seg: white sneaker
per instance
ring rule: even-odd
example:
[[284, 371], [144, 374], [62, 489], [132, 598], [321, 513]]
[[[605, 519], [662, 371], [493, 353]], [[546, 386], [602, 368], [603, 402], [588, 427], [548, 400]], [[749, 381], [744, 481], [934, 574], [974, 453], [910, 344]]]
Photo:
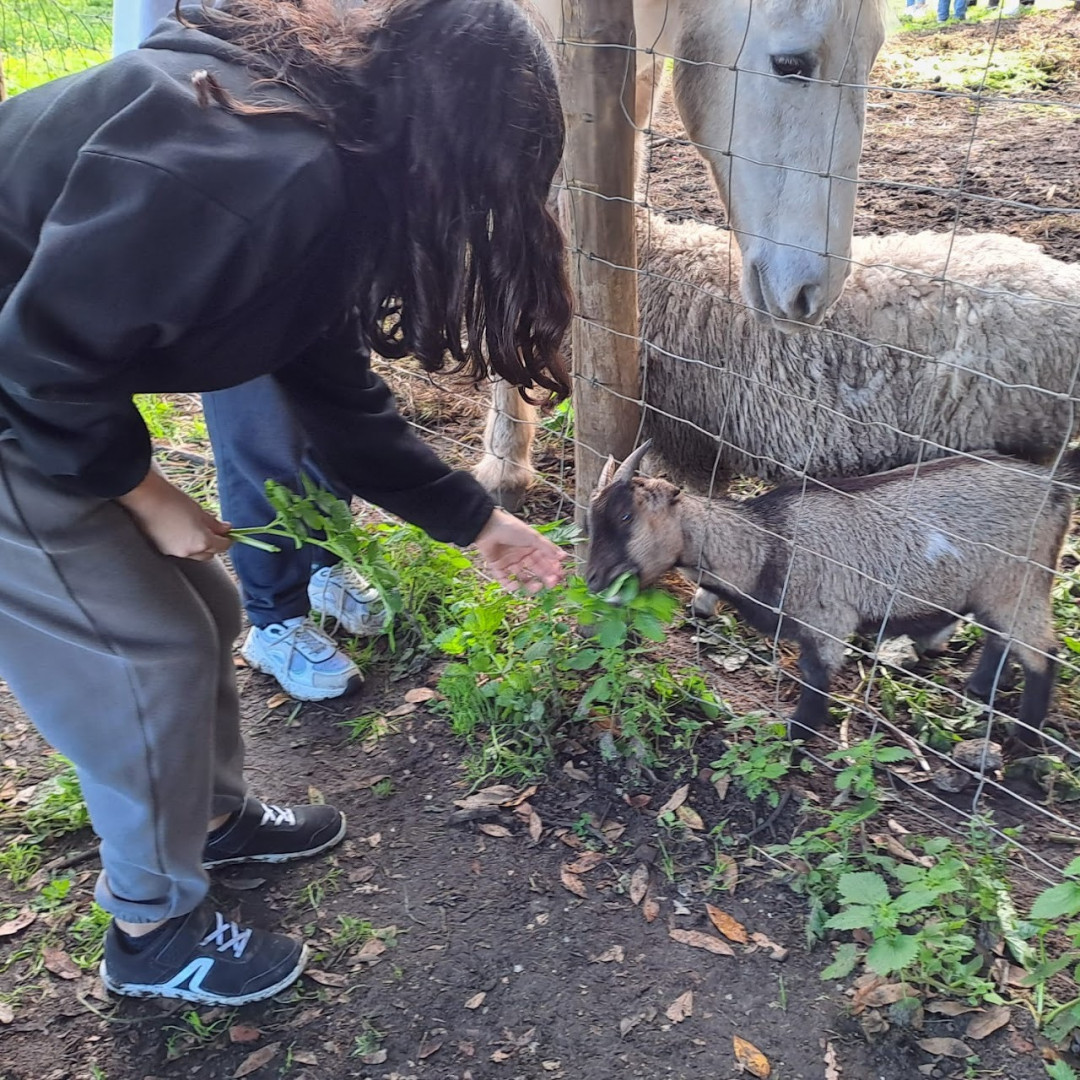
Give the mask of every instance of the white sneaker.
[[241, 650], [241, 654], [251, 667], [274, 677], [286, 693], [299, 700], [312, 701], [336, 698], [362, 685], [363, 679], [356, 665], [321, 628], [304, 616], [260, 628], [252, 626]]
[[387, 623], [387, 613], [377, 591], [365, 580], [344, 564], [338, 564], [332, 567], [323, 567], [312, 574], [308, 588], [308, 595], [312, 610], [317, 614], [336, 621], [341, 630], [356, 636], [377, 636], [385, 630]]

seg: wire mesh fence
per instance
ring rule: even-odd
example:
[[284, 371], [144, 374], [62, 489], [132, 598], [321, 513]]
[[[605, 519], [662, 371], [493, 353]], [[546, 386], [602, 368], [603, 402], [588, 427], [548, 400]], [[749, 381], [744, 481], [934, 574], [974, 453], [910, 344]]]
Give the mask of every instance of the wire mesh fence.
[[[1076, 429], [1080, 348], [1080, 19], [1062, 2], [1016, 17], [979, 4], [967, 22], [939, 29], [915, 16], [876, 51], [881, 30], [909, 13], [864, 0], [818, 5], [791, 0], [655, 0], [635, 5], [637, 41], [584, 42], [564, 32], [559, 6], [547, 13], [558, 49], [601, 51], [622, 59], [617, 105], [639, 155], [629, 197], [567, 172], [560, 189], [574, 258], [634, 279], [632, 325], [606, 323], [581, 304], [592, 350], [632, 343], [635, 369], [620, 388], [597, 376], [597, 357], [574, 354], [575, 406], [536, 413], [515, 394], [496, 389], [502, 436], [480, 443], [486, 401], [471, 390], [432, 382], [409, 364], [385, 365], [412, 423], [462, 464], [488, 463], [487, 478], [507, 502], [523, 501], [533, 518], [567, 517], [586, 508], [591, 485], [576, 483], [584, 460], [596, 474], [609, 453], [653, 439], [649, 471], [671, 476], [717, 505], [708, 525], [722, 547], [730, 516], [721, 496], [751, 497], [784, 482], [791, 528], [761, 528], [763, 542], [785, 553], [767, 604], [780, 618], [780, 634], [759, 635], [729, 607], [675, 632], [667, 646], [696, 663], [736, 713], [786, 721], [807, 678], [792, 640], [809, 628], [845, 650], [829, 689], [832, 715], [803, 749], [819, 776], [836, 777], [859, 745], [879, 734], [909, 753], [902, 762], [879, 762], [891, 788], [887, 811], [913, 830], [966, 837], [975, 825], [1011, 847], [1013, 881], [1024, 896], [1057, 882], [1080, 841], [1074, 728], [1080, 696], [1080, 545], [1070, 532], [1060, 559], [1045, 557], [1048, 508], [1076, 494], [1067, 451]], [[106, 55], [109, 7], [15, 0], [0, 8], [0, 45], [9, 92]], [[886, 597], [852, 637], [790, 605], [801, 559], [850, 573]], [[1007, 746], [1020, 698], [1007, 684], [1011, 653], [1058, 669], [1041, 752]], [[967, 593], [924, 595], [911, 586], [911, 557], [933, 564], [1000, 553], [1003, 582], [981, 582], [998, 607], [973, 611]], [[959, 455], [970, 474], [961, 519], [995, 526], [974, 534], [937, 519], [919, 497], [945, 455]], [[928, 659], [892, 642], [889, 615], [914, 608], [958, 622], [942, 656]], [[590, 204], [630, 204], [632, 263], [581, 245]], [[874, 500], [918, 550], [891, 551], [870, 535], [858, 566], [840, 556], [859, 544], [856, 508]], [[1047, 575], [1055, 649], [1017, 634], [1025, 583]], [[635, 423], [618, 431], [625, 445], [582, 441], [584, 401], [634, 406]], [[979, 652], [996, 634], [1003, 643], [985, 701], [965, 687]], [[851, 602], [832, 571], [819, 570], [823, 613]], [[914, 470], [884, 488], [850, 481], [907, 465]], [[999, 477], [1031, 477], [1025, 498], [997, 495]], [[812, 511], [823, 494], [834, 500], [832, 534]], [[995, 449], [1044, 463], [1036, 475], [1014, 460], [985, 459]], [[684, 567], [691, 585], [710, 584], [701, 556]], [[729, 597], [760, 599], [754, 589], [719, 580]], [[607, 8], [613, 0], [587, 0], [574, 9]]]
[[49, 80], [84, 68], [107, 58], [111, 47], [112, 0], [6, 0], [0, 7], [0, 84], [4, 89], [0, 94], [12, 94]]
[[[739, 2], [726, 5], [636, 4], [638, 78], [661, 72], [675, 93], [623, 95], [624, 119], [640, 137], [634, 201], [638, 251], [633, 267], [580, 247], [582, 206], [622, 198], [567, 173], [568, 232], [577, 257], [637, 276], [641, 393], [635, 442], [654, 440], [648, 471], [678, 479], [716, 505], [709, 525], [718, 549], [731, 543], [731, 513], [718, 500], [787, 484], [791, 528], [763, 530], [769, 551], [785, 553], [765, 604], [780, 616], [779, 634], [758, 635], [729, 608], [674, 635], [737, 710], [786, 721], [808, 676], [796, 644], [820, 633], [843, 646], [843, 664], [830, 688], [831, 717], [804, 749], [818, 770], [833, 777], [849, 763], [849, 748], [879, 734], [911, 755], [887, 770], [896, 806], [941, 836], [985, 825], [1014, 852], [1013, 880], [1022, 896], [1058, 881], [1079, 842], [1074, 721], [1080, 696], [1080, 582], [1074, 533], [1045, 557], [1048, 507], [1073, 502], [1077, 485], [1067, 454], [1077, 424], [1080, 224], [1080, 23], [1065, 3], [1005, 16], [1005, 8], [972, 7], [968, 22], [937, 28], [935, 14], [855, 0], [825, 6]], [[578, 455], [605, 459], [612, 445], [581, 446], [581, 411], [540, 416], [536, 461], [529, 463], [537, 417], [517, 397], [495, 391], [506, 421], [485, 449], [501, 495], [546, 515], [584, 509], [591, 492], [575, 487], [570, 422], [578, 421]], [[953, 560], [958, 581], [975, 548], [1002, 553], [1001, 580], [980, 582], [979, 596], [1001, 595], [1001, 610], [978, 609], [973, 590], [924, 596], [911, 584], [928, 563]], [[1057, 666], [1054, 694], [1038, 749], [1022, 748], [1018, 693], [1008, 678], [1017, 656], [1028, 656], [1028, 683]], [[943, 612], [957, 624], [940, 657], [919, 656], [908, 639], [892, 640], [908, 611]], [[941, 473], [931, 462], [956, 455], [971, 483], [952, 497], [952, 518], [981, 522], [976, 535], [949, 525], [921, 496]], [[832, 616], [852, 600], [840, 569], [876, 586], [887, 598], [849, 640]], [[892, 552], [879, 535], [851, 535], [866, 500], [875, 500], [910, 548]], [[1039, 642], [1018, 631], [1036, 578], [1054, 635]], [[608, 7], [595, 1], [554, 11], [558, 48], [632, 51], [625, 42], [585, 43], [560, 28], [569, 9]], [[810, 562], [821, 568], [818, 617], [799, 608], [791, 594]], [[1001, 642], [990, 684], [978, 698], [966, 684], [981, 646]], [[1026, 497], [1005, 496], [993, 511], [997, 476], [1024, 470], [1038, 460]], [[626, 406], [627, 394], [598, 385], [592, 357], [573, 356], [575, 382]], [[578, 310], [608, 350], [628, 335], [623, 326], [598, 326], [590, 310]], [[730, 599], [761, 601], [762, 591], [710, 575]], [[885, 487], [858, 479], [904, 465], [914, 467]], [[684, 571], [694, 586], [711, 580], [701, 553]], [[767, 577], [749, 544], [741, 581]], [[814, 510], [825, 494], [837, 518], [829, 529]], [[867, 118], [859, 182], [853, 183], [863, 114]], [[874, 57], [882, 20], [894, 31]], [[838, 556], [865, 544], [856, 567]]]

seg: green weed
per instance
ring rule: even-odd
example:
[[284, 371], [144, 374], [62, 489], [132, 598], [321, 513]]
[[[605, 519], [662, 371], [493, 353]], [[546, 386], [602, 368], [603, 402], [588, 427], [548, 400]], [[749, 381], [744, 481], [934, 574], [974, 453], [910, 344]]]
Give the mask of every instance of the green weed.
[[9, 842], [7, 846], [0, 851], [0, 870], [11, 882], [13, 886], [19, 887], [29, 880], [41, 865], [42, 850], [39, 844], [16, 840]]
[[[730, 720], [724, 727], [730, 737], [727, 748], [722, 756], [711, 764], [717, 775], [733, 777], [744, 790], [749, 799], [755, 800], [763, 796], [770, 806], [777, 807], [780, 797], [779, 781], [786, 777], [793, 767], [793, 748], [788, 736], [786, 723], [769, 719], [765, 714], [755, 713]], [[810, 771], [812, 763], [804, 758], [797, 767], [804, 771]]]
[[22, 823], [29, 832], [34, 843], [52, 839], [89, 827], [89, 816], [73, 765], [61, 755], [52, 753], [46, 761], [59, 772], [38, 784], [28, 805], [22, 815]]
[[111, 921], [111, 916], [95, 902], [92, 902], [90, 910], [75, 919], [68, 930], [72, 943], [70, 954], [73, 961], [85, 970], [95, 970], [100, 963], [103, 955], [105, 934]]

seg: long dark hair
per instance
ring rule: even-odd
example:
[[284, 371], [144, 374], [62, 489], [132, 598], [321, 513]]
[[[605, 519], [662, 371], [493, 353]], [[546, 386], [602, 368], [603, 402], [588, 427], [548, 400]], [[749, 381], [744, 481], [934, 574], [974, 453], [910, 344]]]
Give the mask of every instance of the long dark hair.
[[[326, 129], [343, 153], [357, 235], [354, 301], [360, 312], [362, 332], [375, 352], [391, 358], [413, 355], [432, 372], [451, 364], [478, 380], [493, 373], [522, 388], [539, 386], [565, 396], [570, 380], [558, 350], [572, 314], [562, 235], [547, 205], [551, 180], [563, 152], [564, 128], [552, 60], [536, 28], [516, 0], [375, 0], [340, 8], [330, 0], [226, 0], [219, 9], [185, 10], [183, 20], [245, 49], [254, 73], [297, 94], [305, 104], [299, 110]], [[204, 72], [195, 80], [200, 93], [237, 112], [283, 111], [236, 101]]]

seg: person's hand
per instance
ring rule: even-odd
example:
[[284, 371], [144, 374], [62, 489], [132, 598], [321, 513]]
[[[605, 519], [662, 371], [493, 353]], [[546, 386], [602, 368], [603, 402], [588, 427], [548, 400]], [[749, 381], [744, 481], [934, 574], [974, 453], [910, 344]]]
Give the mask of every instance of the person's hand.
[[531, 593], [560, 583], [566, 575], [562, 565], [567, 556], [559, 547], [521, 520], [500, 509], [495, 509], [474, 544], [484, 559], [491, 574], [500, 584], [509, 589], [524, 588]]
[[129, 512], [141, 530], [164, 555], [206, 562], [232, 545], [228, 535], [231, 526], [216, 519], [192, 499], [166, 480], [154, 467], [133, 490], [115, 500]]

